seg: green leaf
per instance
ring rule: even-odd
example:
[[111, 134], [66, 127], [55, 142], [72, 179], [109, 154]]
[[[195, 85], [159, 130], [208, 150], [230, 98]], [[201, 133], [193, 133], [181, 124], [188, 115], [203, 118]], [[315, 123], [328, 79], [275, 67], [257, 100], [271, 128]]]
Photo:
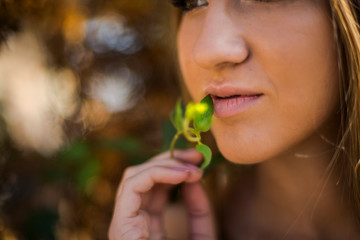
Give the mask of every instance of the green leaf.
[[212, 99], [210, 95], [208, 95], [202, 99], [200, 103], [206, 104], [208, 107], [206, 111], [204, 113], [196, 115], [194, 119], [194, 128], [199, 131], [204, 132], [209, 131], [211, 126], [212, 120], [212, 118], [214, 111], [213, 107], [214, 108]]
[[196, 145], [196, 149], [200, 152], [201, 152], [204, 157], [204, 161], [200, 167], [202, 169], [204, 169], [210, 164], [212, 156], [212, 152], [210, 148], [208, 146], [201, 143], [200, 143]]
[[183, 111], [182, 106], [180, 98], [177, 102], [175, 107], [172, 113], [171, 114], [170, 119], [174, 126], [178, 131], [182, 131], [183, 129], [183, 122], [184, 120], [183, 115]]

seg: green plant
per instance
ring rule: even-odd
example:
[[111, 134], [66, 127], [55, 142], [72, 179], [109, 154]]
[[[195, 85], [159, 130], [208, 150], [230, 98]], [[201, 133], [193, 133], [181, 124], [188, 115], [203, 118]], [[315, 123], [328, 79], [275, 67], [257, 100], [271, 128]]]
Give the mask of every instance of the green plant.
[[210, 164], [212, 156], [212, 152], [210, 148], [206, 145], [201, 142], [201, 137], [200, 133], [210, 130], [214, 110], [213, 109], [213, 102], [211, 97], [212, 96], [208, 95], [202, 99], [200, 103], [189, 102], [184, 110], [180, 100], [176, 104], [174, 109], [171, 114], [170, 118], [177, 131], [171, 143], [170, 148], [170, 154], [173, 159], [174, 155], [174, 150], [175, 144], [179, 136], [183, 135], [188, 141], [196, 143], [196, 149], [201, 152], [204, 157], [204, 161], [200, 167], [202, 169], [204, 169]]

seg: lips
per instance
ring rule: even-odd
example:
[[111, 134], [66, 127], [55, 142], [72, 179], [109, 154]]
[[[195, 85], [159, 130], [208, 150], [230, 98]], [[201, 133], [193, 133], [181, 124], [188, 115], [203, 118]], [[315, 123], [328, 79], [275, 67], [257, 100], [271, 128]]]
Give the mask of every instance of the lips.
[[248, 97], [250, 98], [253, 97], [258, 97], [264, 94], [255, 94], [253, 95], [235, 95], [223, 97], [214, 95], [212, 95], [213, 100], [227, 100], [237, 98], [244, 98], [244, 99]]
[[258, 91], [244, 88], [240, 88], [235, 86], [226, 85], [228, 86], [212, 86], [208, 87], [205, 91], [206, 93], [211, 95], [214, 103], [214, 113], [216, 117], [220, 118], [224, 118], [239, 115], [244, 113], [257, 103], [264, 95], [263, 93]]

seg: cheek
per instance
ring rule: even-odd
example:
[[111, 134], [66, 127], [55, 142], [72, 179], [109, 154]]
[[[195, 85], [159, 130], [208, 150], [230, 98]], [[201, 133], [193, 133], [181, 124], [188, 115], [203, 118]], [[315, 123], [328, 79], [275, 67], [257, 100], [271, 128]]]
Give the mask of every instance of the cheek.
[[298, 126], [306, 132], [307, 129], [314, 130], [318, 128], [338, 109], [339, 97], [339, 86], [336, 45], [333, 39], [333, 34], [331, 25], [326, 17], [320, 17], [317, 19], [313, 19], [313, 27], [302, 30], [300, 35], [293, 34], [294, 38], [290, 35], [283, 43], [283, 47], [274, 58], [275, 65], [269, 68], [271, 71], [272, 81], [277, 91], [279, 114], [288, 119], [294, 124]]
[[285, 153], [291, 153], [304, 151], [303, 146], [324, 144], [321, 136], [331, 139], [333, 134], [338, 129], [328, 128], [334, 118], [339, 107], [339, 85], [337, 65], [337, 56], [331, 28], [328, 23], [320, 22], [318, 26], [301, 37], [290, 33], [288, 38], [279, 40], [269, 34], [268, 41], [273, 38], [273, 41], [257, 45], [261, 53], [257, 53], [258, 71], [265, 71], [267, 75], [267, 82], [273, 86], [274, 91], [267, 96], [260, 111], [248, 118], [243, 118], [233, 122], [215, 119], [212, 130], [220, 150], [226, 158], [233, 162], [247, 164], [255, 163], [270, 159]]

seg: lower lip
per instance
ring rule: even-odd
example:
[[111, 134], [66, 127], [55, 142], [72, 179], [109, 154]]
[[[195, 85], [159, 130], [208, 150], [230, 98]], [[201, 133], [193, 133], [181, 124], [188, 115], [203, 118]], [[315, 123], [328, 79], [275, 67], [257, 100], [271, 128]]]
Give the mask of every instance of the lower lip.
[[229, 98], [221, 98], [213, 97], [214, 107], [214, 112], [215, 116], [221, 118], [230, 117], [242, 113], [248, 109], [256, 103], [256, 102], [264, 95], [260, 94], [259, 95], [247, 96], [240, 96]]

